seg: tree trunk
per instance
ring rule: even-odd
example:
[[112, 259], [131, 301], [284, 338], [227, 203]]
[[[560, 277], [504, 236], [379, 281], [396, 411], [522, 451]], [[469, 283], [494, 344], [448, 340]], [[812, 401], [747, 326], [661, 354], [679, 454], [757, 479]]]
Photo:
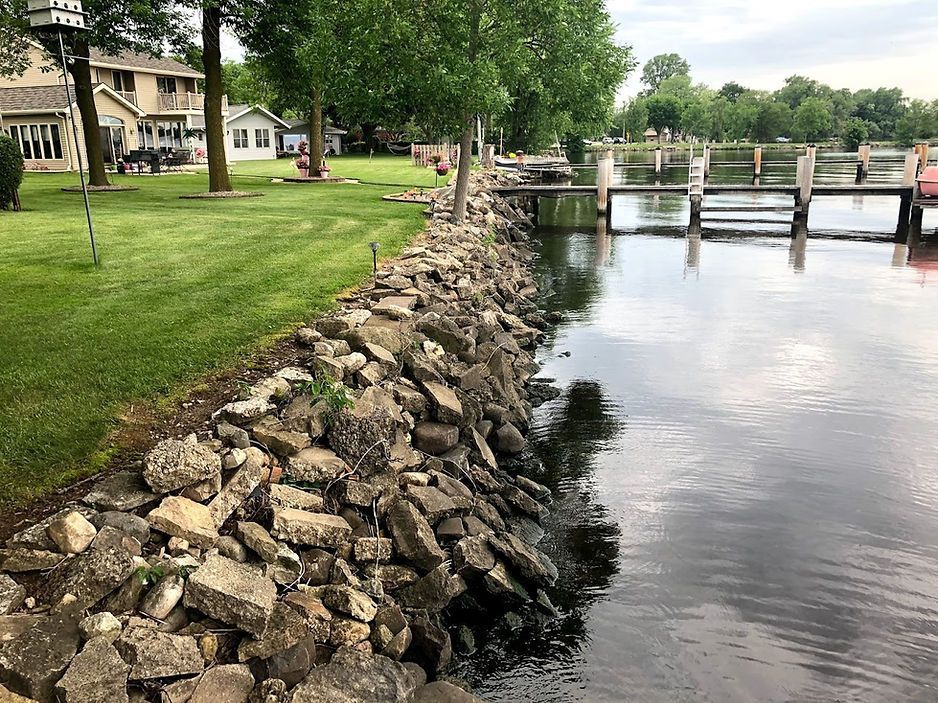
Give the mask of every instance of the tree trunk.
[[[464, 117], [464, 131], [461, 137], [453, 209], [453, 217], [456, 222], [462, 222], [466, 215], [468, 196], [468, 191], [471, 163], [471, 149], [473, 137], [475, 116], [467, 113]], [[468, 53], [469, 64], [473, 65], [477, 57], [479, 39], [481, 12], [478, 1], [471, 2]]]
[[78, 39], [73, 49], [78, 59], [73, 59], [69, 67], [72, 80], [73, 97], [79, 110], [86, 155], [86, 163], [88, 171], [88, 184], [92, 186], [107, 186], [108, 182], [106, 174], [99, 125], [99, 119], [94, 99], [90, 65], [88, 60], [90, 47], [85, 39]]
[[318, 175], [318, 169], [323, 161], [324, 143], [322, 117], [322, 98], [321, 91], [317, 88], [312, 88], [310, 91], [311, 106], [309, 120], [310, 133], [309, 137], [310, 169], [312, 174]]
[[225, 150], [225, 132], [222, 114], [222, 99], [223, 91], [220, 48], [220, 28], [222, 16], [221, 8], [206, 3], [202, 11], [202, 32], [205, 85], [204, 109], [206, 132], [206, 140], [209, 176], [209, 191], [214, 192], [232, 191], [227, 165]]
[[471, 116], [467, 121], [466, 128], [461, 137], [454, 199], [453, 216], [457, 222], [461, 222], [465, 219], [468, 197], [468, 189], [471, 166], [471, 152], [474, 129]]

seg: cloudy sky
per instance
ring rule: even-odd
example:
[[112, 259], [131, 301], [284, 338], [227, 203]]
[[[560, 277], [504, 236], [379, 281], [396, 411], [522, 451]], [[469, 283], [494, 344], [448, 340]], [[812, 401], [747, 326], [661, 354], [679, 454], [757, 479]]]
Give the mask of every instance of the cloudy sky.
[[[677, 52], [690, 62], [693, 79], [718, 87], [731, 79], [756, 89], [776, 89], [787, 76], [798, 73], [824, 81], [836, 88], [901, 87], [909, 97], [938, 99], [938, 82], [933, 71], [926, 68], [932, 50], [938, 40], [938, 0], [678, 0], [651, 2], [644, 0], [607, 0], [607, 6], [619, 28], [619, 40], [631, 44], [641, 65], [655, 54]], [[624, 95], [634, 94], [641, 87], [638, 80], [639, 69], [622, 91]]]

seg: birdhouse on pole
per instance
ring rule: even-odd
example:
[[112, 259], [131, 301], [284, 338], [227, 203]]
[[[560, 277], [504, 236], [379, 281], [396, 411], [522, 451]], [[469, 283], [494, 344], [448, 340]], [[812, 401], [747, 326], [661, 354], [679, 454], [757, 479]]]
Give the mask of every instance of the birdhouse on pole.
[[27, 11], [32, 29], [44, 29], [64, 31], [69, 30], [86, 30], [86, 13], [82, 11], [81, 3], [76, 0], [28, 0]]

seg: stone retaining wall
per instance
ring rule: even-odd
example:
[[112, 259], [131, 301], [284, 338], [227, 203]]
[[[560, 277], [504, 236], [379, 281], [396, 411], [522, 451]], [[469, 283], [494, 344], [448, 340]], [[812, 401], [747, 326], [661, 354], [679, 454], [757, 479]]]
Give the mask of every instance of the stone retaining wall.
[[[165, 439], [150, 450], [139, 467], [101, 479], [83, 500], [12, 536], [0, 553], [0, 700], [78, 703], [141, 701], [245, 703], [476, 701], [469, 693], [436, 678], [452, 660], [451, 614], [470, 612], [480, 625], [511, 609], [554, 613], [546, 593], [558, 572], [536, 547], [548, 489], [499, 468], [499, 459], [522, 452], [529, 415], [526, 384], [537, 369], [530, 352], [541, 337], [525, 232], [526, 216], [488, 190], [512, 176], [473, 174], [467, 222], [453, 225], [445, 194], [420, 244], [410, 248], [344, 304], [343, 310], [296, 332], [309, 352], [306, 364], [283, 369], [247, 388], [215, 413], [215, 436]], [[472, 633], [462, 627], [462, 645]]]

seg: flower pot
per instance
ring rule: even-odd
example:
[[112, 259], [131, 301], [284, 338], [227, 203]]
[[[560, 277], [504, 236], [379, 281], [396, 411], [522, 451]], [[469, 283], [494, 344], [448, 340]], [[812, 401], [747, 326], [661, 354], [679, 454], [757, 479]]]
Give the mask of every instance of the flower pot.
[[298, 167], [298, 170], [301, 178], [305, 178], [309, 177], [309, 169], [307, 168]]
[[321, 178], [326, 178], [328, 177], [330, 173], [330, 169], [320, 169], [318, 173]]
[[917, 179], [922, 195], [929, 197], [938, 197], [938, 166], [925, 167]]

